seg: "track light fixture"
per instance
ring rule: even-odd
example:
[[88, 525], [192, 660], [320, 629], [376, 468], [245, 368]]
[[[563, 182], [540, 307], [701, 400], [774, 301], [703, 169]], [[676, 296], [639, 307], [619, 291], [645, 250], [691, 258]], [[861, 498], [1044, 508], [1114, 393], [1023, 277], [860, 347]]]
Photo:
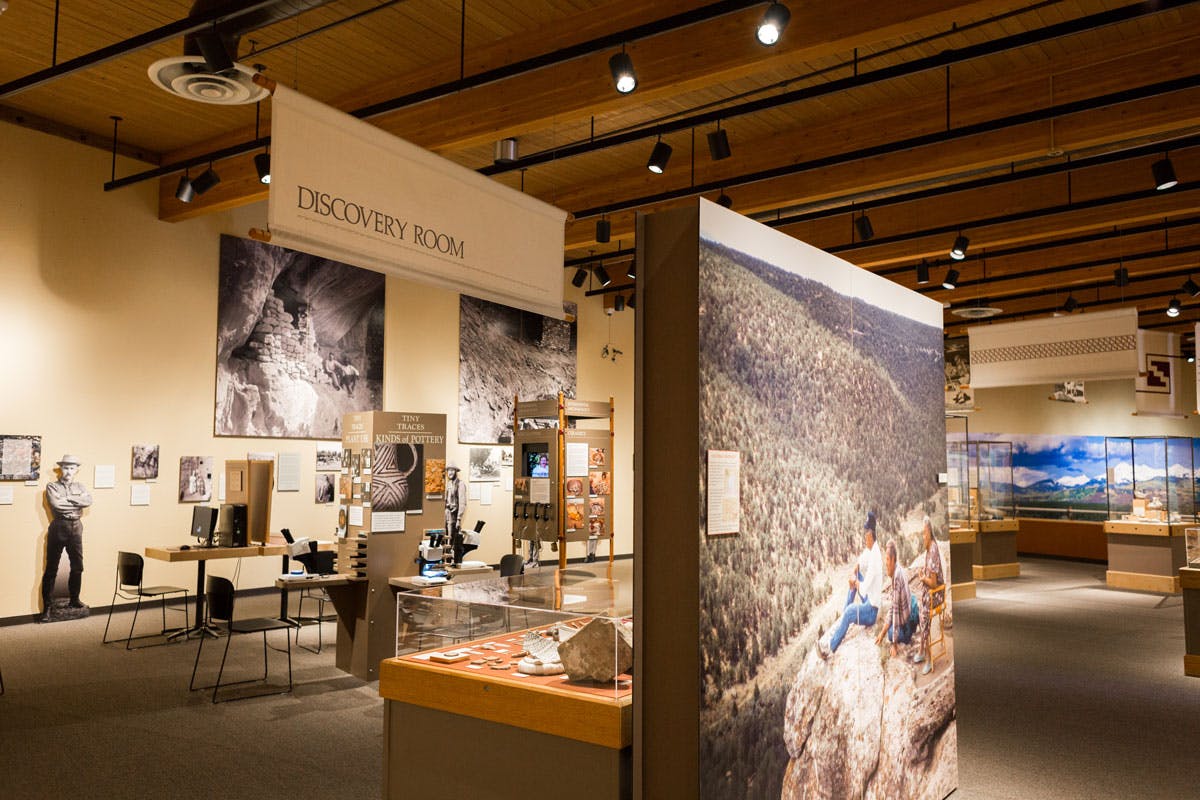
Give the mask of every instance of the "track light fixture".
[[611, 282], [611, 278], [602, 264], [594, 267], [593, 272], [601, 288], [607, 287]]
[[964, 260], [967, 249], [969, 245], [969, 239], [961, 233], [957, 235], [949, 252], [950, 257], [955, 260]]
[[956, 288], [959, 277], [959, 271], [951, 267], [947, 272], [942, 284], [943, 289], [952, 290]]
[[1130, 281], [1128, 269], [1120, 265], [1114, 272], [1114, 284], [1118, 287], [1126, 287]]
[[672, 153], [672, 149], [669, 144], [665, 143], [659, 138], [656, 142], [653, 148], [646, 167], [652, 172], [659, 174], [663, 173]]
[[707, 134], [707, 142], [710, 154], [713, 161], [717, 161], [725, 159], [731, 156], [731, 150], [726, 131], [720, 127], [720, 121], [718, 121], [716, 130]]
[[733, 203], [733, 199], [722, 190], [716, 200], [717, 204], [725, 208], [731, 208]]
[[772, 2], [768, 7], [756, 30], [756, 38], [763, 46], [772, 46], [777, 43], [790, 20], [790, 10], [780, 2]]
[[925, 285], [929, 283], [930, 279], [929, 266], [927, 262], [923, 260], [916, 268], [916, 281], [918, 285]]
[[610, 70], [615, 88], [620, 94], [629, 94], [637, 88], [637, 78], [631, 57], [625, 51], [623, 46], [621, 52], [613, 55], [609, 61]]
[[180, 177], [175, 194], [176, 199], [184, 203], [189, 203], [194, 199], [195, 193], [194, 189], [187, 170], [185, 170], [185, 175]]
[[587, 270], [578, 267], [571, 280], [572, 285], [578, 288], [582, 287], [588, 276]]
[[620, 312], [624, 310], [625, 306], [625, 299], [624, 295], [617, 294], [614, 300], [614, 309], [616, 312]]
[[1200, 286], [1189, 276], [1187, 280], [1182, 286], [1182, 290], [1194, 298], [1200, 296]]
[[632, 309], [636, 309], [636, 292], [631, 293], [628, 301], [627, 302], [627, 306]]
[[213, 168], [210, 161], [209, 167], [195, 179], [191, 181], [192, 188], [197, 196], [202, 195], [217, 185], [220, 181], [220, 177]]
[[873, 226], [869, 218], [864, 210], [861, 216], [854, 220], [854, 225], [860, 240], [864, 242], [869, 241], [874, 237], [874, 231]]
[[1177, 297], [1172, 297], [1166, 310], [1166, 315], [1173, 318], [1179, 316], [1182, 308], [1181, 303]]
[[632, 280], [636, 280], [636, 255], [629, 263], [626, 270], [626, 277]]
[[269, 153], [264, 151], [263, 153], [256, 154], [253, 159], [260, 182], [264, 184], [271, 184], [271, 166]]
[[1154, 179], [1156, 189], [1160, 191], [1172, 188], [1178, 183], [1172, 162], [1168, 156], [1152, 164], [1152, 172]]
[[518, 147], [517, 138], [509, 137], [496, 141], [494, 149], [494, 162], [497, 164], [505, 164], [514, 162], [518, 160]]
[[596, 222], [596, 241], [599, 243], [608, 243], [611, 239], [611, 222], [602, 216], [602, 218]]
[[1063, 312], [1069, 314], [1074, 312], [1078, 309], [1079, 305], [1078, 301], [1073, 297], [1073, 293], [1069, 293], [1068, 297], [1064, 303], [1062, 309]]

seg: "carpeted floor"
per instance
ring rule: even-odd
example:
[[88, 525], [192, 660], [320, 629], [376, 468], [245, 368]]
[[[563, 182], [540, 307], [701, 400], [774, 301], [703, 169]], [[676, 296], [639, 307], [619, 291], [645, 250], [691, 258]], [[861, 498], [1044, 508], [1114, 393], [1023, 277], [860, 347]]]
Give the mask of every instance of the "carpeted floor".
[[[337, 671], [331, 646], [318, 656], [293, 647], [294, 694], [211, 706], [208, 694], [186, 690], [196, 649], [195, 642], [127, 652], [119, 645], [100, 645], [104, 613], [83, 621], [0, 627], [0, 663], [8, 692], [0, 700], [0, 798], [223, 798], [228, 800], [312, 797], [379, 798], [383, 709], [375, 687]], [[954, 800], [1008, 800], [1036, 798], [1178, 798], [1195, 796], [1200, 763], [1200, 680], [1182, 676], [1183, 632], [1181, 599], [1105, 589], [1103, 566], [1026, 558], [1019, 579], [978, 583], [979, 598], [956, 605], [955, 639], [959, 722], [960, 787]], [[244, 635], [233, 642], [242, 677], [261, 667], [261, 639]], [[239, 599], [238, 616], [277, 612], [277, 599], [270, 595]], [[219, 659], [219, 648], [205, 645], [202, 677], [210, 682]], [[287, 667], [283, 654], [270, 651], [272, 675]], [[122, 612], [113, 619], [127, 627], [131, 614]], [[316, 630], [307, 627], [301, 636], [311, 644]]]

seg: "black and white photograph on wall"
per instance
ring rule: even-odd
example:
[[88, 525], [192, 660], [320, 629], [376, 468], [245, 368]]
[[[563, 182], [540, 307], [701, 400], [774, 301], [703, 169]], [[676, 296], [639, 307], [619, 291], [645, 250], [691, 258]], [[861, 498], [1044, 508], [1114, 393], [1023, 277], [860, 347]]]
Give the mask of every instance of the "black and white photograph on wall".
[[340, 438], [342, 414], [382, 406], [384, 306], [384, 275], [265, 243], [223, 235], [220, 243], [215, 434], [229, 436], [322, 439]]
[[944, 340], [944, 374], [945, 378], [944, 395], [945, 410], [971, 410], [974, 406], [974, 397], [971, 385], [969, 338], [964, 336]]
[[314, 499], [316, 504], [329, 504], [333, 503], [335, 494], [335, 475], [328, 473], [319, 473], [315, 475], [315, 495]]
[[212, 497], [213, 469], [214, 456], [184, 456], [180, 458], [179, 483], [179, 502], [209, 502]]
[[340, 443], [318, 443], [316, 450], [316, 471], [321, 472], [335, 472], [339, 470], [342, 464], [343, 450]]
[[351, 467], [352, 451], [344, 449], [341, 454], [341, 469], [345, 472], [349, 472]]
[[484, 444], [512, 443], [513, 399], [518, 395], [524, 400], [554, 398], [560, 391], [570, 398], [575, 397], [577, 368], [576, 357], [577, 341], [576, 308], [574, 303], [564, 304], [565, 321], [462, 295], [460, 301], [459, 352], [459, 442]]
[[513, 446], [499, 448], [501, 452], [501, 457], [500, 461], [501, 467], [512, 468], [514, 463], [514, 457]]
[[373, 454], [371, 449], [367, 448], [362, 451], [361, 464], [363, 473], [369, 473], [372, 468], [372, 458]]
[[942, 310], [939, 305], [818, 250], [710, 204], [702, 204], [699, 261], [699, 451], [736, 449], [754, 456], [740, 459], [740, 527], [754, 536], [704, 537], [705, 491], [699, 497], [700, 582], [700, 800], [796, 800], [818, 796], [937, 800], [957, 786], [957, 752], [951, 598], [940, 587], [951, 575], [945, 490], [937, 481], [946, 464], [943, 392]]
[[158, 478], [159, 470], [159, 444], [134, 444], [132, 448], [132, 458], [131, 479], [153, 480]]
[[371, 485], [372, 510], [382, 512], [421, 511], [423, 503], [424, 473], [423, 445], [406, 443], [381, 443], [375, 445]]
[[40, 475], [41, 437], [34, 435], [0, 435], [0, 481], [29, 481], [38, 480]]
[[1081, 404], [1086, 404], [1087, 402], [1085, 391], [1085, 381], [1066, 381], [1054, 384], [1054, 388], [1049, 398], [1051, 401]]
[[493, 447], [471, 447], [469, 454], [469, 482], [492, 482], [500, 480], [503, 454], [506, 449], [511, 452], [511, 448]]

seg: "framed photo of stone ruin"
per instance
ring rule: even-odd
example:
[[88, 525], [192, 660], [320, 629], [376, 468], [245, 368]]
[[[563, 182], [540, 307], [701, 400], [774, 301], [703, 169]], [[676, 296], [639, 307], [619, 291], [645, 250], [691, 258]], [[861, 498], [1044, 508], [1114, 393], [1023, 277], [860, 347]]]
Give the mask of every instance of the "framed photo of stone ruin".
[[225, 436], [319, 439], [341, 439], [341, 415], [361, 409], [382, 407], [384, 308], [384, 275], [293, 250], [230, 236], [221, 236], [217, 323], [217, 366], [214, 433]]
[[41, 437], [34, 435], [0, 435], [0, 481], [36, 481], [40, 478]]

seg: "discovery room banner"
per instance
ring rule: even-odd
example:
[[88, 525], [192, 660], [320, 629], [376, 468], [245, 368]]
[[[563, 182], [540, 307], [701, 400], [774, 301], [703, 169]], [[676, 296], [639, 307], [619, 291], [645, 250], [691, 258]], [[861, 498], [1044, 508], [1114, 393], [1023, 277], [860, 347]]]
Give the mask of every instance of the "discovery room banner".
[[561, 319], [563, 315], [562, 268], [565, 212], [456, 164], [349, 115], [279, 85], [274, 92], [272, 107], [272, 181], [267, 215], [273, 243]]

